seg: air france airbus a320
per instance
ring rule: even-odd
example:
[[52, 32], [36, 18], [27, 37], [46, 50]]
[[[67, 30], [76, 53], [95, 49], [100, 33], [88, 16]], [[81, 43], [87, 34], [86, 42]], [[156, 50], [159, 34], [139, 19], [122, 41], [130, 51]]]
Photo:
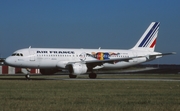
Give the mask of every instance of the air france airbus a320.
[[[72, 78], [76, 78], [78, 74], [79, 75], [84, 74], [89, 72], [89, 78], [96, 78], [97, 74], [93, 72], [94, 70], [99, 69], [118, 69], [127, 67], [135, 65], [156, 59], [162, 57], [163, 55], [167, 55], [174, 54], [174, 52], [168, 53], [164, 53], [156, 52], [154, 51], [158, 34], [158, 32], [160, 24], [159, 22], [152, 22], [142, 36], [134, 47], [128, 50], [112, 49], [90, 49], [58, 48], [31, 48], [31, 47], [15, 51], [12, 55], [7, 58], [6, 57], [5, 63], [10, 66], [16, 67], [27, 68], [38, 68], [40, 69], [40, 73], [45, 75], [49, 74], [53, 74], [56, 72], [64, 70], [68, 70], [69, 72], [69, 77]], [[30, 75], [26, 75], [27, 78]]]

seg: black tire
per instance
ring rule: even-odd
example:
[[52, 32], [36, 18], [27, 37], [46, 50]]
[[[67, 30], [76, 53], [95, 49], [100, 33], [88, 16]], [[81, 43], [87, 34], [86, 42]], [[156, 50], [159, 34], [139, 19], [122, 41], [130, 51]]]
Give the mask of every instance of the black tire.
[[90, 73], [89, 76], [89, 78], [94, 79], [98, 76], [97, 75], [96, 73]]
[[78, 76], [76, 75], [69, 74], [69, 78], [76, 78]]

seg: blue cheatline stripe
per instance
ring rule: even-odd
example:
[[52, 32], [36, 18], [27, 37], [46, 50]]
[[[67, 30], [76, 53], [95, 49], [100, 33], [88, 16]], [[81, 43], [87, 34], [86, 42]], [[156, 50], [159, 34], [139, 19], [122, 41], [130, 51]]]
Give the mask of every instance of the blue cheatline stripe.
[[153, 36], [154, 34], [155, 33], [156, 33], [159, 26], [159, 24], [153, 31], [152, 33], [146, 42], [143, 46], [144, 47], [148, 45], [150, 40], [153, 39], [151, 38], [155, 36]]
[[143, 47], [143, 46], [147, 40], [150, 36], [150, 35], [153, 31], [153, 30], [158, 24], [158, 22], [156, 22], [150, 30], [141, 43], [138, 47]]

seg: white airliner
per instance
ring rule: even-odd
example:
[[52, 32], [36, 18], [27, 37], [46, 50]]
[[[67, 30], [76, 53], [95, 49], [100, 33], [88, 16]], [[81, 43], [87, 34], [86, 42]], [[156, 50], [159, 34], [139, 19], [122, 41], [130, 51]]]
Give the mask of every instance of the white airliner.
[[[135, 65], [156, 59], [161, 57], [164, 55], [176, 54], [174, 52], [168, 53], [166, 53], [154, 52], [155, 47], [160, 23], [158, 22], [152, 22], [142, 36], [134, 47], [128, 50], [112, 49], [87, 49], [55, 48], [31, 48], [31, 47], [15, 51], [12, 55], [6, 58], [5, 63], [10, 66], [16, 67], [27, 68], [38, 68], [40, 69], [40, 73], [45, 75], [48, 74], [53, 74], [56, 72], [64, 70], [64, 69], [69, 71], [69, 77], [72, 78], [76, 78], [76, 76], [90, 72], [89, 74], [89, 78], [96, 78], [97, 74], [93, 72], [93, 70], [100, 69], [118, 69], [127, 67]], [[27, 78], [30, 75], [26, 75]]]

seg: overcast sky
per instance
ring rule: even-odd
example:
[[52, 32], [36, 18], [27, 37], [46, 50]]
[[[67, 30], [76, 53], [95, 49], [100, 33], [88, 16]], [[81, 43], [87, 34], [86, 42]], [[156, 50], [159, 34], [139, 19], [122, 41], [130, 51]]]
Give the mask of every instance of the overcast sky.
[[161, 22], [159, 33], [155, 50], [161, 52], [177, 52], [176, 55], [167, 56], [158, 60], [156, 60], [152, 63], [173, 64], [180, 64], [179, 53], [180, 55], [180, 0], [0, 0], [0, 56], [5, 58], [10, 55], [16, 50], [23, 48], [32, 47], [39, 47], [62, 48], [97, 48], [99, 47], [104, 48], [125, 49], [129, 49], [134, 46], [151, 22], [156, 21]]

